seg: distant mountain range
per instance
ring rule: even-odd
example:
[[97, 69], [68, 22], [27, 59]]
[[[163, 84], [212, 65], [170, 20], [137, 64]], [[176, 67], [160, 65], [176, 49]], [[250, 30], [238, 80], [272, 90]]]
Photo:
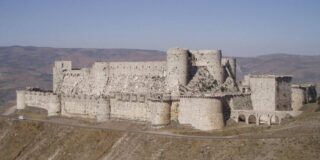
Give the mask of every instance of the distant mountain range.
[[[166, 55], [164, 51], [151, 50], [129, 49], [98, 49], [76, 48], [59, 48], [39, 47], [25, 46], [27, 47], [17, 46], [11, 46], [9, 47], [0, 47], [0, 106], [10, 103], [14, 103], [15, 95], [15, 90], [24, 88], [27, 86], [34, 86], [49, 89], [51, 89], [52, 83], [52, 67], [55, 60], [71, 60], [76, 68], [91, 66], [95, 61], [141, 61], [164, 60], [166, 59]], [[238, 71], [238, 79], [242, 79], [243, 75], [250, 73], [277, 74], [286, 74], [294, 76], [294, 82], [320, 82], [320, 56], [307, 56], [284, 54], [270, 54], [256, 57], [237, 57]]]

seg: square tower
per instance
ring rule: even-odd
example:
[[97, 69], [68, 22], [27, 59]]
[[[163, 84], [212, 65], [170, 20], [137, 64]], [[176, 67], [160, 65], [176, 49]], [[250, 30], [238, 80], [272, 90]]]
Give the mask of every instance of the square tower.
[[291, 83], [292, 77], [290, 76], [265, 75], [264, 75], [250, 75], [250, 81], [251, 97], [253, 108], [254, 110], [261, 111], [285, 111], [292, 110], [291, 107]]
[[72, 62], [70, 61], [55, 61], [53, 68], [53, 91], [55, 94], [58, 88], [58, 86], [60, 86], [62, 82], [63, 76], [63, 74], [64, 72], [72, 69]]

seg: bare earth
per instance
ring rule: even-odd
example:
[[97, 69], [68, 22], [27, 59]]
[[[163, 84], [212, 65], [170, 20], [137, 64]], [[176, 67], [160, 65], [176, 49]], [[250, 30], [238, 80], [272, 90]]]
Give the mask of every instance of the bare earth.
[[[94, 159], [131, 159], [135, 160], [148, 159], [236, 159], [311, 159], [318, 159], [320, 147], [320, 113], [318, 105], [312, 104], [304, 107], [306, 112], [297, 118], [289, 120], [280, 126], [274, 126], [270, 127], [266, 126], [244, 125], [231, 125], [222, 131], [206, 132], [201, 132], [185, 127], [176, 128], [171, 126], [161, 129], [151, 129], [147, 124], [127, 121], [113, 120], [107, 123], [96, 124], [94, 122], [57, 117], [48, 119], [40, 112], [36, 113], [30, 112], [17, 112], [10, 116], [0, 117], [0, 155], [1, 159], [64, 159], [68, 160], [73, 159], [81, 160]], [[16, 114], [23, 114], [28, 120], [15, 120]]]

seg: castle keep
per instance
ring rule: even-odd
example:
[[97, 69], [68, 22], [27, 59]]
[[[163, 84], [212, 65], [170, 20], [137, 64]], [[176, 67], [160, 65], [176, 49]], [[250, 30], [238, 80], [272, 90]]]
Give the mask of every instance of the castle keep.
[[223, 58], [220, 50], [191, 50], [176, 48], [167, 50], [167, 61], [141, 62], [95, 62], [91, 68], [73, 69], [70, 61], [56, 61], [53, 68], [53, 91], [44, 91], [34, 88], [17, 91], [17, 109], [23, 109], [27, 106], [42, 108], [48, 110], [48, 116], [59, 116], [89, 118], [101, 122], [116, 118], [149, 122], [152, 126], [165, 126], [175, 121], [182, 125], [188, 125], [201, 130], [222, 129], [228, 119], [233, 119], [238, 122], [243, 121], [258, 124], [265, 123], [269, 124], [280, 123], [282, 119], [289, 115], [294, 116], [300, 113], [299, 110], [306, 101], [307, 93], [303, 87], [297, 87], [291, 88], [291, 76], [262, 75], [247, 75], [241, 83], [236, 83], [236, 58]]

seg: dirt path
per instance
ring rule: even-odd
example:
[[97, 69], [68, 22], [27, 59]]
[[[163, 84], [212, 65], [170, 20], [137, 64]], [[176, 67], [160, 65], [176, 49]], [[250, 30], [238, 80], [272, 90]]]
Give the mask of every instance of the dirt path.
[[[97, 129], [113, 131], [118, 131], [130, 133], [134, 133], [147, 134], [158, 136], [162, 136], [174, 138], [193, 139], [204, 140], [208, 140], [212, 139], [217, 140], [238, 139], [263, 139], [278, 138], [282, 138], [290, 136], [293, 137], [302, 136], [301, 134], [297, 135], [293, 134], [287, 135], [274, 135], [274, 134], [262, 136], [264, 135], [260, 135], [258, 136], [256, 135], [251, 133], [247, 133], [229, 136], [217, 136], [209, 135], [211, 136], [199, 135], [185, 135], [172, 133], [165, 131], [146, 131], [142, 130], [124, 129], [112, 128], [82, 124], [72, 124], [66, 123], [47, 120], [35, 119], [25, 118], [24, 121], [30, 121], [48, 123], [52, 124], [56, 124], [66, 126], [85, 128]], [[273, 129], [269, 131], [264, 131], [264, 133], [269, 133], [272, 131], [276, 131], [287, 130], [290, 128], [294, 128], [301, 127], [301, 125], [295, 125], [297, 126], [292, 126], [288, 127]], [[10, 118], [5, 116], [0, 116], [2, 118], [4, 118], [12, 120], [19, 120], [15, 118]], [[316, 134], [303, 134], [303, 136], [311, 136]], [[319, 127], [318, 124], [317, 126], [313, 126], [315, 127]]]
[[15, 104], [14, 106], [12, 106], [5, 111], [2, 115], [6, 116], [11, 114], [15, 112], [16, 108]]

